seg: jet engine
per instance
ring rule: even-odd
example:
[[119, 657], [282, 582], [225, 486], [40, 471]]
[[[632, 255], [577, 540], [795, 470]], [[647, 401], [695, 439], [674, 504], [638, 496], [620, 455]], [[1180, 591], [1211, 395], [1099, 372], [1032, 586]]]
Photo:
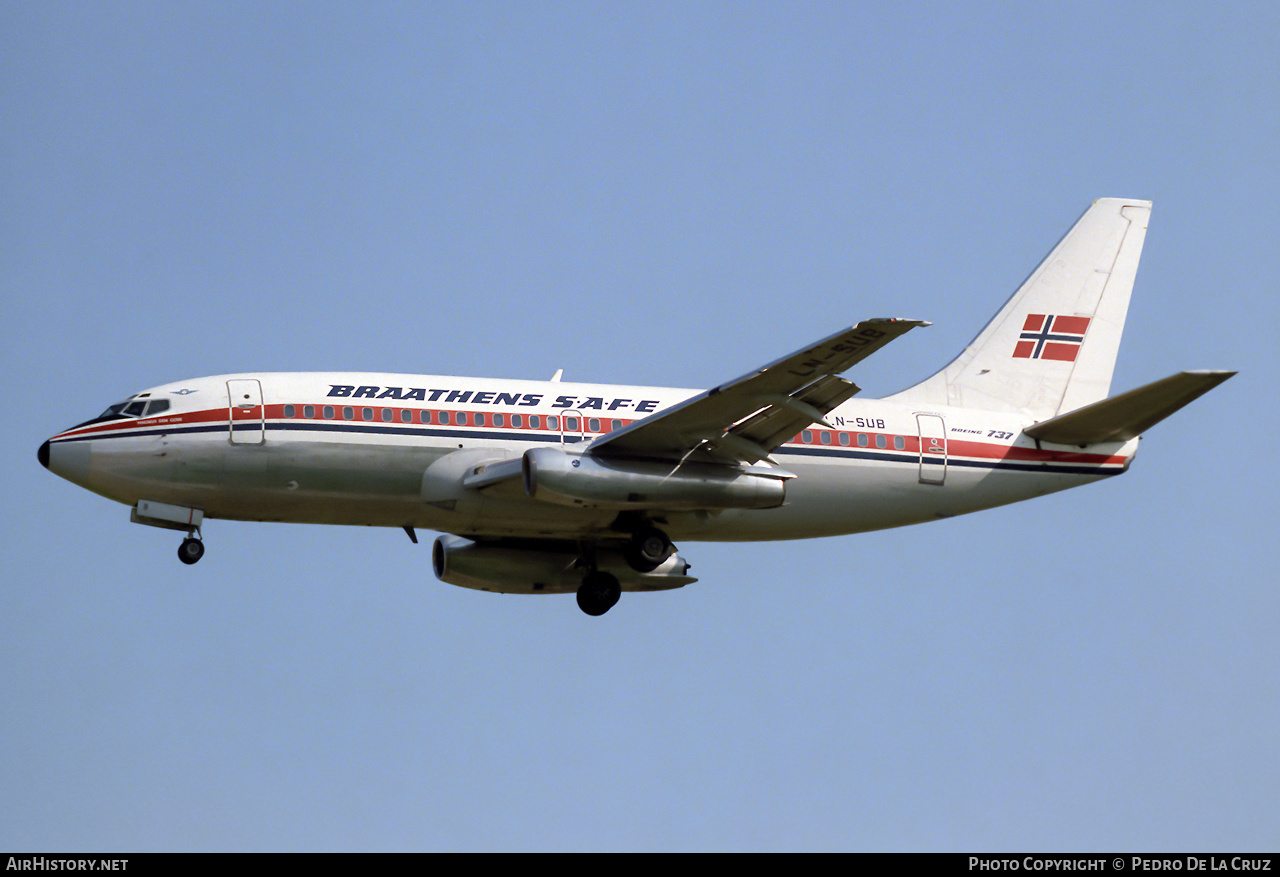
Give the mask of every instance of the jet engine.
[[785, 481], [796, 476], [784, 470], [762, 466], [740, 467], [710, 463], [686, 463], [682, 465], [667, 462], [629, 459], [621, 460], [580, 453], [570, 453], [552, 448], [538, 448], [524, 452], [522, 463], [523, 484], [527, 495], [540, 500], [573, 507], [611, 509], [765, 509], [781, 506], [785, 499]]
[[[495, 543], [475, 542], [459, 537], [446, 535], [437, 538], [433, 546], [432, 559], [434, 572], [441, 581], [458, 586], [501, 593], [572, 593], [579, 589], [589, 569], [583, 562], [581, 553], [574, 543]], [[686, 575], [690, 565], [674, 553], [651, 572], [638, 572], [629, 565], [621, 550], [598, 547], [593, 554], [597, 571], [613, 575], [623, 591], [647, 591], [673, 589], [695, 582], [696, 578]]]

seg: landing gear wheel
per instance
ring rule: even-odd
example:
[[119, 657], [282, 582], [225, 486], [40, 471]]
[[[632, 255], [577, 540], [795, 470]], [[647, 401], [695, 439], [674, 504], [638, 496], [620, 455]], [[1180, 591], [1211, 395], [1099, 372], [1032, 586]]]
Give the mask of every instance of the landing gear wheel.
[[620, 585], [618, 579], [609, 573], [594, 571], [587, 575], [577, 592], [577, 602], [583, 612], [592, 616], [599, 616], [604, 614], [617, 603], [620, 597]]
[[182, 542], [178, 550], [178, 557], [185, 564], [191, 565], [199, 561], [203, 556], [205, 549], [202, 542], [198, 539], [189, 537]]
[[665, 562], [672, 552], [672, 544], [663, 532], [655, 528], [648, 528], [636, 532], [626, 551], [626, 559], [631, 567], [640, 572], [650, 572]]

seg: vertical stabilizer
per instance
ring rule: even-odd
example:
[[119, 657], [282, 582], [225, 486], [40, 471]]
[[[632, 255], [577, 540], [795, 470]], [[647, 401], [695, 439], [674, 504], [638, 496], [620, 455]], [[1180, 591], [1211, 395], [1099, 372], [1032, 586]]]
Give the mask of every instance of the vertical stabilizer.
[[1150, 213], [1150, 201], [1108, 198], [1096, 201], [967, 348], [948, 366], [922, 383], [889, 398], [908, 404], [965, 406], [997, 411], [1018, 411], [1040, 420], [1098, 401], [1107, 397]]

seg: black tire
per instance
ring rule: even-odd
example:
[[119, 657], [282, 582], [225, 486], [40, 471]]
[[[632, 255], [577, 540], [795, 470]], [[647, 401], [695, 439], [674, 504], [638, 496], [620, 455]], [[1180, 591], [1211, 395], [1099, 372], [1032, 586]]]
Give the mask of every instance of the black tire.
[[181, 544], [178, 550], [178, 557], [185, 564], [191, 565], [199, 561], [203, 556], [205, 550], [203, 544], [200, 540], [192, 538], [187, 538]]
[[638, 572], [651, 572], [668, 559], [673, 549], [672, 543], [661, 530], [650, 528], [635, 533], [625, 553], [629, 565]]
[[618, 602], [621, 594], [619, 580], [609, 573], [597, 571], [587, 574], [577, 592], [577, 601], [580, 608], [584, 613], [593, 616], [603, 615]]

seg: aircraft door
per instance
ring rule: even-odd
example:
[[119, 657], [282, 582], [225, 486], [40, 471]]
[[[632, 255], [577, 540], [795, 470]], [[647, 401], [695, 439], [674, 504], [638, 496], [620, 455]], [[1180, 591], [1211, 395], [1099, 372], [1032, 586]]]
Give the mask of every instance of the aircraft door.
[[560, 426], [561, 444], [570, 444], [582, 441], [585, 437], [585, 419], [580, 412], [570, 410], [560, 415]]
[[947, 449], [945, 425], [942, 416], [927, 414], [916, 414], [920, 445], [919, 468], [919, 483], [944, 485], [947, 466]]
[[232, 444], [262, 444], [265, 440], [265, 413], [260, 382], [255, 379], [238, 379], [227, 381], [229, 401], [229, 436]]

